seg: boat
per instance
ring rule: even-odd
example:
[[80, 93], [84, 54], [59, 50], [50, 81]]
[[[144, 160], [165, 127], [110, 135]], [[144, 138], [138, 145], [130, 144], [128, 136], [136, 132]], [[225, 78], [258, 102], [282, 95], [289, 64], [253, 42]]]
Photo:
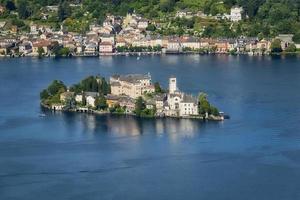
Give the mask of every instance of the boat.
[[47, 116], [43, 113], [41, 113], [37, 116], [41, 117], [45, 117]]
[[224, 120], [225, 119], [230, 119], [230, 116], [229, 115], [224, 113], [225, 112], [219, 112], [220, 116], [222, 116]]

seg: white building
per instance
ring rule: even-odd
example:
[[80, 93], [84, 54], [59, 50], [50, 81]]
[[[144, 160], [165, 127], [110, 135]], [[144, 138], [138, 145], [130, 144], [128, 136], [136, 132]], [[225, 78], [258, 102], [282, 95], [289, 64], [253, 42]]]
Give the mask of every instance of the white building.
[[83, 99], [83, 95], [81, 94], [76, 94], [75, 97], [75, 102], [80, 103], [82, 103]]
[[113, 47], [112, 43], [108, 42], [101, 42], [99, 46], [99, 52], [102, 53], [112, 53], [113, 51]]
[[232, 7], [231, 9], [230, 16], [230, 20], [234, 22], [236, 22], [242, 20], [242, 16], [243, 8], [241, 7]]
[[167, 104], [165, 107], [165, 114], [168, 116], [174, 116], [187, 117], [189, 116], [198, 115], [198, 102], [196, 98], [191, 95], [188, 95], [184, 93], [179, 91], [177, 87], [177, 81], [175, 77], [173, 77], [169, 79], [169, 93], [167, 97]]
[[138, 25], [137, 25], [139, 29], [146, 29], [147, 28], [149, 23], [148, 20], [144, 19], [141, 19], [138, 23]]
[[191, 95], [187, 95], [185, 93], [182, 97], [182, 99], [179, 105], [179, 116], [185, 117], [184, 116], [198, 115], [198, 103], [196, 98]]
[[171, 77], [169, 80], [169, 93], [172, 94], [173, 94], [178, 90], [177, 85], [177, 79], [175, 77]]
[[100, 95], [96, 92], [85, 92], [86, 104], [88, 106], [95, 107], [95, 101], [97, 96], [98, 96]]

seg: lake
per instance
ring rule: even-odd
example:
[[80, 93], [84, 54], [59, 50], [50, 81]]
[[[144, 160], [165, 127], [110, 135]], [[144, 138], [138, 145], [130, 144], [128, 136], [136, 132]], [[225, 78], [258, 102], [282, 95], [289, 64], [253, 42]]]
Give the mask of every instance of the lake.
[[[57, 59], [45, 58], [0, 59], [0, 199], [44, 200], [57, 199], [99, 199], [103, 200], [118, 199], [128, 200], [153, 199], [187, 199], [191, 200], [208, 199], [217, 200], [230, 199], [241, 199], [245, 200], [262, 199], [279, 200], [300, 199], [300, 57], [258, 57], [221, 55], [217, 56], [181, 55], [168, 56], [143, 56], [138, 60], [134, 57], [111, 57], [91, 58]], [[196, 95], [200, 92], [206, 92], [211, 102], [223, 111], [231, 115], [231, 119], [223, 122], [212, 122], [204, 123], [196, 120], [184, 119], [140, 119], [128, 116], [97, 116], [86, 114], [46, 112], [46, 117], [38, 117], [42, 111], [39, 105], [39, 92], [55, 79], [63, 80], [68, 85], [75, 83], [89, 75], [101, 75], [107, 77], [116, 73], [147, 73], [151, 73], [153, 81], [160, 81], [165, 88], [168, 84], [168, 79], [172, 74], [177, 77], [179, 90]]]

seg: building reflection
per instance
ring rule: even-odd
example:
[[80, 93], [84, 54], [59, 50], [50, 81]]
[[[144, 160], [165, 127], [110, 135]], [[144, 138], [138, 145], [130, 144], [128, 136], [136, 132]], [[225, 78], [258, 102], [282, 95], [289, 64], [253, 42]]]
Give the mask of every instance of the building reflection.
[[118, 136], [136, 136], [146, 134], [150, 134], [163, 135], [165, 134], [173, 140], [184, 137], [187, 138], [191, 138], [198, 134], [201, 126], [202, 122], [198, 120], [188, 119], [174, 119], [170, 118], [160, 119], [145, 119], [139, 118], [132, 116], [124, 116], [104, 115], [104, 116], [89, 114], [71, 113], [73, 114], [63, 114], [64, 122], [67, 125], [71, 127], [80, 127], [85, 134], [106, 134]]

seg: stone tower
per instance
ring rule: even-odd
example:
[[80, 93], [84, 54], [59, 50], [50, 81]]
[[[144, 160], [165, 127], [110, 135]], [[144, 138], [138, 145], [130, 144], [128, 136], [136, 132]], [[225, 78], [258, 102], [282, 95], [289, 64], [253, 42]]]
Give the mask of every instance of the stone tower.
[[169, 78], [169, 92], [170, 94], [174, 94], [177, 90], [177, 81], [176, 77], [173, 77]]

